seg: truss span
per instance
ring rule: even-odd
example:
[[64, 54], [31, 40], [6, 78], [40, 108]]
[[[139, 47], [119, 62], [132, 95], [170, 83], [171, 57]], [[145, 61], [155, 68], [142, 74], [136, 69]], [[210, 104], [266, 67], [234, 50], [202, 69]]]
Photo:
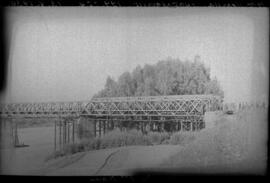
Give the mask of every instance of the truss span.
[[90, 101], [72, 102], [59, 102], [37, 103], [23, 103], [1, 104], [0, 109], [0, 113], [1, 117], [63, 117], [74, 116], [72, 117], [86, 116], [100, 118], [112, 117], [121, 119], [123, 116], [131, 118], [142, 119], [146, 117], [158, 118], [171, 117], [171, 118], [178, 117], [197, 116], [199, 117], [203, 115], [205, 111], [213, 111], [218, 109], [221, 105], [221, 100], [219, 97], [212, 95], [175, 95], [171, 96], [159, 96], [137, 97], [123, 97], [101, 98], [94, 98]]

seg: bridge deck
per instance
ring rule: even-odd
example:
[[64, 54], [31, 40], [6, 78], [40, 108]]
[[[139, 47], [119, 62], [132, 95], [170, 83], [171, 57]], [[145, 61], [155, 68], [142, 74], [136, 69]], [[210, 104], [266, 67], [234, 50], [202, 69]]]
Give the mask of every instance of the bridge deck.
[[72, 116], [77, 117], [81, 115], [88, 116], [137, 116], [190, 116], [203, 115], [204, 111], [214, 110], [220, 105], [220, 98], [213, 95], [175, 95], [173, 96], [161, 96], [139, 97], [124, 97], [102, 98], [94, 98], [90, 101], [72, 102], [58, 102], [36, 103], [23, 103], [1, 104], [0, 107], [0, 113], [1, 117], [39, 117], [59, 117]]

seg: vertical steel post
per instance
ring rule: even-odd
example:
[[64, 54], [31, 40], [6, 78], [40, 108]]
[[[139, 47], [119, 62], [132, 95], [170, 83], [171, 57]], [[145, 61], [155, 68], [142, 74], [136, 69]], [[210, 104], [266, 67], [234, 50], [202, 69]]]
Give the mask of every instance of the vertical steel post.
[[66, 137], [65, 139], [66, 131], [65, 124], [65, 120], [63, 120], [63, 145], [65, 145], [65, 143]]
[[114, 129], [114, 120], [113, 119], [111, 120], [112, 124], [111, 125], [113, 131]]
[[62, 144], [64, 147], [65, 143], [65, 121], [63, 120], [61, 120], [62, 126], [61, 125], [62, 129]]
[[56, 131], [56, 120], [54, 120], [54, 151], [56, 151], [56, 134], [57, 136]]
[[180, 122], [181, 124], [180, 123], [181, 131], [184, 131], [183, 126], [183, 121]]
[[[14, 146], [14, 130], [13, 131], [14, 127], [13, 127], [13, 120], [12, 119], [9, 119], [10, 120], [10, 127], [12, 127], [10, 128], [10, 132], [11, 132], [11, 138], [12, 138], [12, 142]], [[8, 119], [8, 118], [7, 118]], [[8, 121], [9, 122], [9, 121]]]
[[94, 136], [96, 137], [97, 136], [96, 131], [97, 130], [96, 127], [97, 126], [96, 123], [96, 119], [94, 119]]
[[107, 119], [106, 124], [106, 132], [108, 132], [110, 128], [109, 124], [110, 125], [109, 123], [109, 119]]
[[102, 121], [98, 120], [98, 125], [99, 137], [101, 137], [101, 122]]
[[106, 120], [104, 120], [103, 123], [103, 137], [105, 135], [106, 129]]
[[59, 122], [59, 139], [60, 149], [62, 146], [62, 120], [60, 117]]
[[66, 145], [66, 120], [64, 118], [64, 130], [63, 128], [64, 136], [64, 145]]
[[70, 124], [68, 120], [67, 124], [68, 132], [67, 137], [68, 135], [68, 139], [67, 140], [69, 144], [69, 138], [70, 140], [69, 135], [70, 137], [69, 130], [70, 125], [68, 124]]
[[75, 120], [73, 120], [72, 123], [72, 141], [73, 145], [75, 141], [75, 128], [74, 130], [75, 126]]
[[109, 116], [107, 114], [106, 125], [106, 129], [104, 130], [109, 131]]
[[18, 145], [19, 145], [18, 133], [17, 128], [17, 122], [15, 122], [15, 146]]

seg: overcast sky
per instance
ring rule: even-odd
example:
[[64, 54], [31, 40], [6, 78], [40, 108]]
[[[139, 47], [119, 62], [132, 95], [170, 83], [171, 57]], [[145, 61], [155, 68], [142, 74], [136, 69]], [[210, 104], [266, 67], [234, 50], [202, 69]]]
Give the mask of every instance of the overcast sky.
[[225, 102], [247, 101], [268, 98], [268, 92], [269, 61], [268, 52], [268, 10], [264, 8], [119, 8], [115, 7], [109, 8], [86, 7], [72, 8], [61, 8], [21, 7], [19, 8], [10, 8], [8, 12], [10, 51], [8, 60], [9, 64], [8, 85], [6, 90], [2, 97], [8, 102], [72, 101], [85, 100], [90, 100], [93, 95], [103, 88], [108, 74], [116, 79], [122, 73], [126, 71], [132, 71], [137, 65], [154, 64], [169, 57], [184, 60], [188, 59], [193, 60], [194, 56], [200, 55], [201, 59], [206, 65], [211, 67], [211, 77], [217, 76], [225, 93]]

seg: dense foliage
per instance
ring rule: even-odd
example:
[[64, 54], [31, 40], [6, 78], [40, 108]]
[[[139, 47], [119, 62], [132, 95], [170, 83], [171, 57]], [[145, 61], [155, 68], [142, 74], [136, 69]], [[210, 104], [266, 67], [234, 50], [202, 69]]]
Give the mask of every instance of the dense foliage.
[[194, 61], [186, 61], [184, 62], [178, 59], [174, 59], [168, 58], [167, 60], [161, 61], [154, 65], [150, 65], [146, 64], [143, 68], [141, 66], [137, 66], [132, 72], [126, 72], [121, 75], [120, 76], [117, 81], [109, 76], [106, 81], [105, 88], [96, 94], [94, 97], [111, 97], [134, 96], [147, 96], [170, 95], [197, 94], [215, 94], [223, 97], [224, 95], [216, 78], [212, 79], [210, 77], [210, 68], [206, 68], [203, 62], [200, 61], [199, 56], [196, 56]]

